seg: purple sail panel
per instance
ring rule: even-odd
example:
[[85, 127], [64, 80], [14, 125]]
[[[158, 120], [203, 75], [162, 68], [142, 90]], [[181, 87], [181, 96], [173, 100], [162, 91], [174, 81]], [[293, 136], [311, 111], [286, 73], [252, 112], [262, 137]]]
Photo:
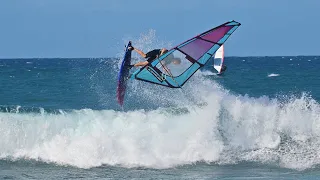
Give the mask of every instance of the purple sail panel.
[[198, 40], [193, 41], [190, 43], [180, 48], [179, 49], [183, 51], [185, 53], [192, 57], [193, 59], [197, 60], [211, 48], [214, 44], [210, 42], [205, 41], [200, 39], [196, 39]]
[[213, 42], [217, 42], [222, 38], [223, 38], [226, 33], [235, 26], [223, 26], [221, 27], [220, 27], [209, 32], [203, 36], [200, 37], [202, 38]]

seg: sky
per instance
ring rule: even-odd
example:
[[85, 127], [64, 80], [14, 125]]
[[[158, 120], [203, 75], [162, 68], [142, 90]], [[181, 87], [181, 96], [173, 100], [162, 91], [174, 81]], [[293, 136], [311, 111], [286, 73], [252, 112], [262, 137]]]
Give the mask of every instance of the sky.
[[320, 55], [320, 19], [320, 10], [320, 0], [270, 0], [266, 1], [258, 0], [164, 0], [157, 1], [151, 0], [22, 0], [0, 0], [0, 58], [77, 58], [114, 57], [123, 47], [125, 43], [123, 39], [127, 37], [137, 37], [142, 33], [146, 33], [151, 29], [155, 30], [157, 38], [164, 41], [169, 41], [176, 45], [204, 31], [230, 20], [236, 20], [242, 24], [228, 40], [225, 44], [225, 56], [284, 56], [307, 55]]

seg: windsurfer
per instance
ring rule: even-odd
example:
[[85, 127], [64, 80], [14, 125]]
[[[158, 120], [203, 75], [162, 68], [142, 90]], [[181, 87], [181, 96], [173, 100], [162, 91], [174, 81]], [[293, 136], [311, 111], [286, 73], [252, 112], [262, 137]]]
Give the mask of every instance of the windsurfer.
[[[155, 49], [148, 52], [146, 54], [142, 51], [138, 49], [133, 47], [134, 46], [130, 46], [129, 48], [128, 46], [128, 50], [133, 50], [137, 52], [140, 56], [144, 58], [149, 58], [145, 61], [142, 61], [137, 63], [133, 65], [130, 66], [134, 66], [136, 67], [140, 66], [145, 66], [151, 63], [156, 59], [162, 55], [168, 52], [168, 50], [164, 48], [160, 49]], [[170, 54], [162, 61], [163, 65], [167, 65], [171, 63], [175, 64], [179, 64], [181, 63], [181, 59], [180, 58], [176, 58], [171, 54]]]
[[221, 73], [225, 72], [227, 68], [226, 64], [225, 66], [224, 64], [221, 69]]

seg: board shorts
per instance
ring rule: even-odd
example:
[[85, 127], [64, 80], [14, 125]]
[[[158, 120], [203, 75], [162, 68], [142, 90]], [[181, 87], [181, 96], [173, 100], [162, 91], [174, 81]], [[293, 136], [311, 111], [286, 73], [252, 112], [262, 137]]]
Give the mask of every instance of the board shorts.
[[157, 55], [158, 57], [161, 53], [161, 50], [159, 49], [155, 49], [151, 51], [150, 51], [146, 54], [146, 58], [149, 58], [146, 60], [150, 63], [157, 58]]

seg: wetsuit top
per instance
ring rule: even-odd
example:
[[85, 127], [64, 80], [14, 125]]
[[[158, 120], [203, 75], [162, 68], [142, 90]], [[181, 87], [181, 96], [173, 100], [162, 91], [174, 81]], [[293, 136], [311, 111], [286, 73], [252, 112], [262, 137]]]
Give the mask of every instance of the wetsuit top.
[[[154, 60], [158, 57], [159, 57], [161, 53], [161, 49], [155, 49], [151, 51], [150, 51], [146, 54], [146, 58], [149, 58], [146, 60], [150, 63], [154, 62], [152, 61]], [[172, 54], [169, 55], [163, 60], [164, 64], [169, 64], [173, 61], [173, 57], [174, 58]]]
[[221, 73], [222, 72], [226, 71], [227, 67], [228, 66], [223, 65], [221, 69]]
[[146, 58], [149, 58], [146, 60], [150, 63], [152, 63], [154, 59], [155, 60], [161, 53], [161, 49], [155, 49], [151, 51], [150, 51], [146, 54]]

